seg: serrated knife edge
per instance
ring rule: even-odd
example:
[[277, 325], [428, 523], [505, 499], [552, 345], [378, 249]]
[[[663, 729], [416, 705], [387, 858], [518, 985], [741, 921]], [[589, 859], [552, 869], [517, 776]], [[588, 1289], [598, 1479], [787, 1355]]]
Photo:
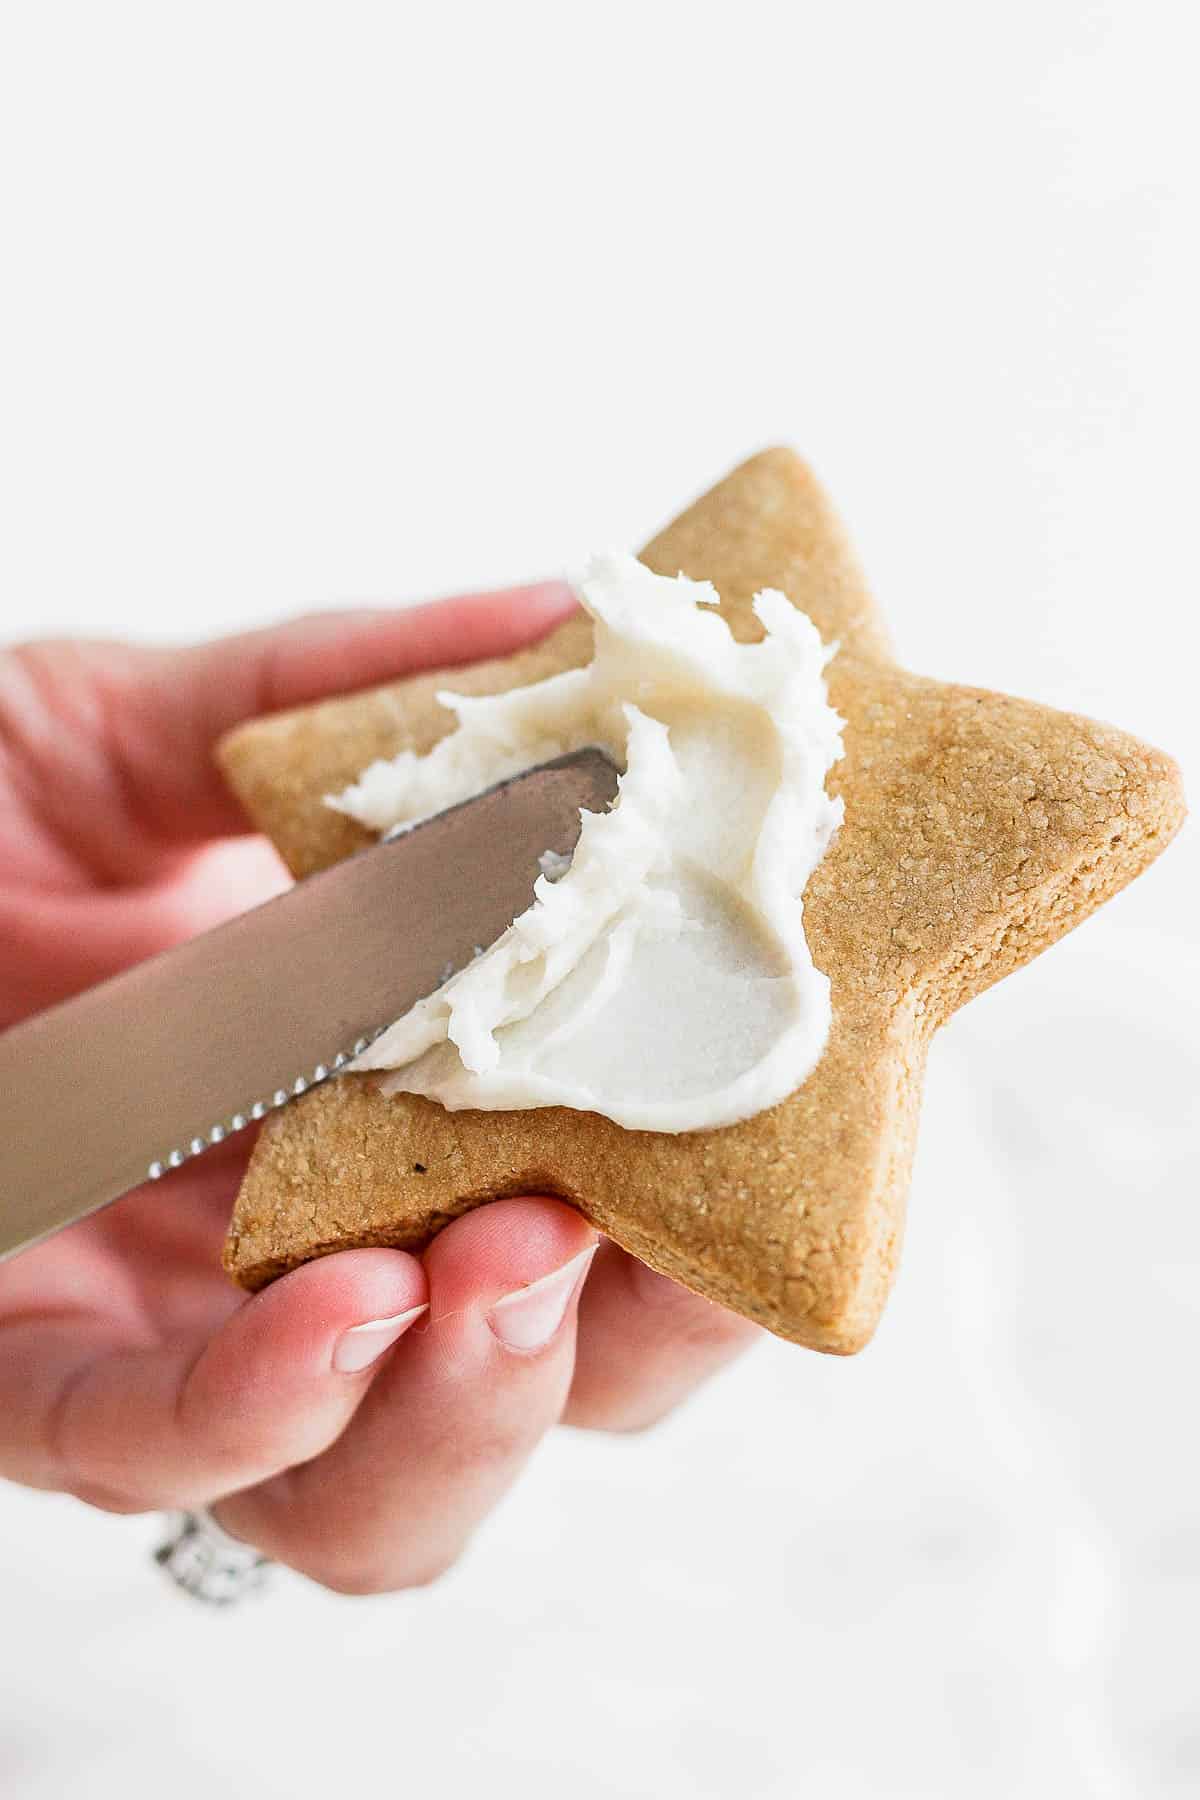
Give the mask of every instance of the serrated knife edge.
[[158, 1179], [336, 1072], [386, 1027], [494, 940], [530, 903], [544, 852], [571, 853], [578, 838], [582, 811], [602, 811], [615, 797], [618, 772], [602, 751], [587, 748], [532, 769], [298, 883], [286, 893], [0, 1034], [0, 1092], [5, 1100], [0, 1139], [0, 1258], [15, 1253], [149, 1179]]

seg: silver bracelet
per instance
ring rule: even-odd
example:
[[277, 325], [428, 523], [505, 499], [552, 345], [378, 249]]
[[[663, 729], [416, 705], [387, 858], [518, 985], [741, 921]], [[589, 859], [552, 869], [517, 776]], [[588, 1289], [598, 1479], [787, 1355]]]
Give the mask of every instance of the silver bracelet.
[[179, 1588], [198, 1600], [214, 1606], [229, 1606], [264, 1588], [272, 1563], [265, 1555], [229, 1536], [206, 1509], [168, 1514], [170, 1533], [153, 1558]]

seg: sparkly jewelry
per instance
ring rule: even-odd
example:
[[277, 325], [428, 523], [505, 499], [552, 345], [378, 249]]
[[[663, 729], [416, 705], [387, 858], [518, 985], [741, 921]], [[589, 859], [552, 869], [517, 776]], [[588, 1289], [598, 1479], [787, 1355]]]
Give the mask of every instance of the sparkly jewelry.
[[264, 1588], [272, 1561], [254, 1548], [230, 1537], [206, 1509], [169, 1514], [170, 1534], [153, 1556], [176, 1585], [194, 1598], [214, 1606], [229, 1606]]

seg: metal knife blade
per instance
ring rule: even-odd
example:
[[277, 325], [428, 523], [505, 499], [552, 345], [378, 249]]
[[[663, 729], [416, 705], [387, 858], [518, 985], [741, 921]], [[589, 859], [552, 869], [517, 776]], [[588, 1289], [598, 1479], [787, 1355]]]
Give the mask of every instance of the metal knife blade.
[[0, 1034], [0, 1260], [86, 1215], [149, 1178], [157, 1177], [335, 1072], [378, 1033], [494, 941], [530, 903], [544, 853], [571, 854], [581, 827], [580, 810], [603, 811], [616, 795], [617, 770], [604, 753], [591, 748], [547, 762], [298, 883], [286, 893]]

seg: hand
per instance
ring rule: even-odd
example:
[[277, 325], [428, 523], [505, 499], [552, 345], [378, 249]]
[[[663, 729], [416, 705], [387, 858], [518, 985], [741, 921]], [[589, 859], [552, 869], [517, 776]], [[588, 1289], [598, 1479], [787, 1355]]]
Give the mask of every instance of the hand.
[[[227, 1530], [339, 1592], [377, 1592], [423, 1583], [447, 1567], [550, 1425], [630, 1430], [655, 1421], [756, 1334], [754, 1327], [671, 1284], [607, 1243], [569, 1206], [542, 1196], [496, 1201], [450, 1224], [421, 1257], [384, 1249], [351, 1250], [306, 1265], [250, 1299], [227, 1283], [218, 1254], [250, 1143], [246, 1133], [0, 1268], [0, 1475], [121, 1512], [211, 1505]], [[210, 758], [214, 739], [241, 719], [428, 668], [505, 653], [541, 635], [570, 611], [569, 590], [553, 584], [404, 611], [328, 615], [174, 652], [95, 643], [41, 643], [0, 652], [0, 1029], [266, 897], [287, 880], [264, 840], [250, 837]]]

